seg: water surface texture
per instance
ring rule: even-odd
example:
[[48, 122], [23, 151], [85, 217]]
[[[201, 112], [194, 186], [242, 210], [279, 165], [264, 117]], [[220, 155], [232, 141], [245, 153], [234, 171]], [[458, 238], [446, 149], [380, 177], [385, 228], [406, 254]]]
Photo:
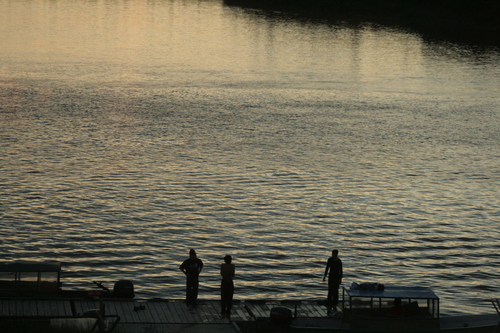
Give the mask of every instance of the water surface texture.
[[345, 267], [344, 286], [357, 282], [431, 286], [440, 297], [443, 314], [493, 312], [489, 299], [500, 297], [500, 108], [500, 51], [425, 41], [416, 34], [367, 25], [358, 27], [306, 22], [224, 6], [221, 1], [167, 0], [0, 0], [0, 253], [3, 260], [56, 260], [64, 262], [63, 280], [65, 288], [90, 287], [95, 279], [110, 287], [119, 279], [132, 279], [139, 297], [184, 298], [184, 277], [178, 268], [192, 246], [206, 264], [201, 277], [200, 298], [219, 299], [219, 266], [224, 255], [232, 254], [237, 268], [236, 299], [326, 299], [327, 284], [321, 280], [331, 249], [338, 248]]

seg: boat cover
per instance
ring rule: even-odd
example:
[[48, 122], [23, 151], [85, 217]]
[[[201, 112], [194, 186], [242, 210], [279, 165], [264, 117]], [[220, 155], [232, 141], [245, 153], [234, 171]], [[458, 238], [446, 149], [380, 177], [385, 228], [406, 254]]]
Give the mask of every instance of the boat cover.
[[344, 287], [344, 289], [348, 296], [353, 297], [359, 297], [382, 298], [386, 298], [417, 299], [433, 299], [438, 300], [439, 298], [430, 288], [426, 287], [387, 287], [386, 285], [384, 290], [370, 290], [348, 289]]
[[13, 263], [0, 263], [0, 272], [61, 272], [61, 263], [59, 262], [15, 262]]

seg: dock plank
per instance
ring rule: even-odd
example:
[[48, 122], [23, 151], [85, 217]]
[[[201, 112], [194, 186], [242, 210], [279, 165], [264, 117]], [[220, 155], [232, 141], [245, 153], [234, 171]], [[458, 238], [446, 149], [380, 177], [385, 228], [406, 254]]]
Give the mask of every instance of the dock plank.
[[18, 311], [18, 303], [17, 301], [13, 301], [11, 305], [11, 307], [9, 311], [10, 312], [10, 316], [18, 316], [20, 315]]
[[58, 300], [53, 300], [50, 302], [51, 316], [62, 316], [63, 314], [61, 313], [62, 311], [60, 306], [59, 305], [60, 301]]
[[121, 309], [116, 311], [121, 311], [121, 319], [125, 322], [134, 322], [137, 317], [135, 312], [133, 309], [133, 303], [127, 302], [119, 302], [119, 309]]
[[[223, 316], [222, 316], [221, 312], [222, 310], [220, 301], [213, 301], [211, 302], [210, 302], [212, 314], [215, 323], [226, 323], [230, 322], [230, 321], [229, 317]], [[231, 318], [234, 320], [238, 320], [239, 316], [236, 312], [235, 310], [237, 305], [233, 303]]]
[[50, 306], [48, 303], [50, 301], [44, 300], [39, 300], [37, 303], [37, 315], [41, 317], [45, 317], [50, 315], [50, 310], [49, 312]]
[[198, 310], [198, 308], [189, 307], [185, 308], [183, 307], [180, 309], [186, 309], [188, 310], [184, 310], [184, 312], [188, 318], [188, 322], [191, 323], [198, 323], [203, 322], [203, 320], [201, 316], [200, 310]]
[[321, 309], [317, 308], [314, 304], [308, 303], [305, 304], [309, 310], [310, 316], [313, 317], [322, 317], [322, 315], [320, 313]]
[[182, 302], [174, 302], [176, 303], [172, 303], [171, 305], [176, 312], [178, 316], [181, 320], [180, 322], [183, 323], [189, 323], [190, 321], [190, 315], [188, 309], [188, 307]]
[[180, 322], [179, 316], [171, 303], [172, 302], [167, 302], [169, 303], [165, 304], [166, 310], [164, 311], [168, 311], [169, 315], [170, 314], [169, 318], [171, 318], [171, 321], [169, 322], [176, 323]]
[[172, 320], [168, 318], [170, 315], [167, 310], [167, 307], [165, 306], [165, 302], [157, 301], [149, 301], [148, 304], [151, 304], [155, 306], [156, 320], [160, 323], [167, 323], [171, 321]]
[[60, 314], [60, 316], [70, 316], [72, 315], [71, 308], [69, 301], [65, 300], [63, 301], [56, 301], [57, 303], [58, 310]]
[[44, 301], [44, 309], [46, 314], [44, 315], [48, 317], [57, 316], [57, 306], [55, 306], [55, 302], [52, 300], [47, 300], [49, 301]]
[[173, 311], [173, 313], [177, 315], [175, 323], [181, 324], [184, 323], [188, 323], [190, 322], [186, 314], [185, 315], [185, 310], [187, 313], [187, 308], [184, 302], [171, 302], [173, 303], [169, 303], [169, 309]]
[[116, 315], [120, 317], [120, 319], [122, 318], [121, 309], [121, 302], [103, 302], [104, 306], [104, 312], [105, 316], [114, 315]]
[[135, 310], [135, 307], [138, 306], [135, 301], [131, 301], [133, 302], [126, 302], [122, 303], [122, 307], [124, 312], [128, 315], [126, 319], [127, 321], [135, 323], [142, 322], [143, 322], [143, 319], [141, 315], [139, 315], [138, 311]]
[[41, 306], [39, 310], [42, 317], [43, 316], [49, 317], [54, 315], [52, 309], [52, 302], [54, 301], [44, 300], [43, 299]]
[[11, 316], [11, 312], [12, 302], [7, 300], [2, 300], [1, 303], [1, 315], [4, 316]]
[[220, 314], [220, 309], [218, 312], [214, 306], [215, 302], [217, 301], [206, 301], [208, 302], [204, 302], [202, 308], [201, 307], [202, 312], [202, 316], [203, 322], [208, 323], [219, 323], [224, 322], [224, 321]]
[[299, 307], [298, 308], [298, 316], [301, 317], [309, 317], [310, 315], [310, 310], [308, 306], [304, 303], [301, 303]]
[[200, 302], [198, 302], [198, 307], [194, 308], [189, 306], [185, 312], [188, 317], [189, 322], [192, 323], [200, 323], [204, 321], [204, 319], [202, 316], [202, 312], [200, 304]]
[[74, 301], [75, 309], [77, 316], [79, 316], [83, 315], [84, 312], [83, 309], [84, 306], [83, 306], [81, 301], [76, 300]]
[[122, 303], [122, 306], [123, 310], [128, 316], [127, 320], [134, 323], [139, 322], [141, 317], [139, 315], [137, 311], [135, 311], [135, 302], [125, 302], [127, 303]]
[[163, 311], [167, 314], [167, 318], [169, 323], [175, 323], [176, 321], [177, 315], [174, 310], [173, 312], [170, 308], [168, 303], [164, 304], [163, 305]]
[[302, 303], [300, 307], [303, 313], [304, 313], [304, 317], [311, 317], [313, 316], [312, 311], [309, 305], [305, 303]]
[[210, 301], [206, 302], [208, 309], [213, 317], [221, 318], [221, 309], [220, 302], [218, 301]]
[[254, 308], [254, 305], [252, 303], [248, 302], [244, 305], [246, 310], [250, 315], [252, 317], [255, 319], [258, 317], [259, 317], [259, 315]]
[[128, 323], [133, 323], [134, 319], [132, 313], [134, 312], [130, 302], [106, 302], [106, 303], [112, 304], [114, 308], [114, 313], [111, 314], [115, 314], [119, 316], [121, 320], [121, 322]]
[[128, 310], [130, 314], [130, 315], [134, 322], [143, 323], [148, 323], [145, 314], [144, 315], [145, 310], [140, 310], [136, 309], [142, 304], [140, 304], [136, 301], [133, 302], [128, 304], [127, 305]]
[[209, 307], [206, 302], [198, 302], [198, 306], [196, 307], [195, 312], [197, 316], [197, 318], [195, 318], [196, 322], [201, 323], [210, 323], [211, 317], [209, 313]]
[[[85, 312], [92, 310], [99, 310], [100, 308], [100, 301], [96, 300], [76, 300], [78, 301], [74, 301], [75, 307], [75, 309], [77, 313], [77, 315], [83, 316]], [[69, 306], [71, 306], [70, 303]]]
[[247, 302], [246, 304], [246, 308], [247, 310], [251, 315], [251, 316], [255, 318], [262, 317], [261, 313], [260, 315], [260, 310], [255, 303], [251, 302]]
[[156, 323], [161, 323], [163, 319], [164, 315], [163, 317], [162, 311], [160, 306], [161, 305], [156, 302], [148, 302], [146, 306], [146, 307], [150, 309], [150, 313], [153, 318], [153, 322]]
[[16, 310], [17, 316], [30, 316], [29, 303], [31, 301], [27, 300], [20, 300], [16, 301]]
[[11, 301], [6, 301], [5, 312], [6, 316], [14, 316], [16, 312], [15, 307], [15, 303], [10, 300]]
[[149, 310], [145, 308], [144, 310], [140, 310], [139, 307], [145, 304], [139, 302], [135, 300], [129, 307], [130, 307], [132, 312], [131, 312], [134, 318], [136, 318], [136, 321], [142, 323], [148, 323], [150, 322], [149, 318], [147, 318], [146, 314]]
[[16, 316], [16, 303], [14, 301], [10, 300], [8, 304], [7, 313], [8, 316]]
[[164, 311], [163, 302], [148, 302], [148, 304], [153, 304], [154, 306], [154, 310], [155, 322], [161, 323], [166, 322], [166, 315]]
[[25, 310], [25, 315], [28, 316], [34, 317], [38, 316], [38, 305], [39, 301], [37, 300], [31, 300], [27, 302], [26, 301], [24, 312]]
[[246, 309], [245, 307], [245, 303], [241, 303], [233, 305], [234, 312], [236, 312], [237, 316], [238, 317], [231, 317], [232, 320], [251, 321], [255, 320], [254, 319]]
[[326, 317], [328, 316], [327, 309], [326, 307], [318, 304], [312, 304], [312, 306], [316, 309], [316, 313], [317, 311], [319, 317]]
[[21, 300], [17, 300], [16, 303], [16, 315], [19, 316], [26, 316], [25, 313], [25, 308], [27, 308], [26, 304], [27, 302], [28, 301]]
[[[210, 316], [212, 317], [211, 322], [214, 323], [226, 323], [230, 322], [228, 317], [223, 317], [221, 314], [221, 305], [219, 301], [211, 301], [206, 303], [209, 309]], [[234, 305], [233, 304], [233, 309], [234, 309]], [[234, 310], [232, 311], [234, 314]]]
[[38, 316], [37, 306], [38, 300], [28, 300], [23, 304], [25, 316], [32, 316], [30, 317]]
[[251, 309], [253, 314], [257, 317], [269, 317], [268, 307], [267, 304], [263, 303], [251, 303], [250, 306]]
[[147, 302], [138, 302], [137, 301], [136, 306], [145, 308], [143, 309], [139, 309], [137, 312], [141, 315], [142, 315], [145, 321], [149, 323], [155, 323], [156, 321], [155, 317], [158, 317], [153, 314], [154, 309], [154, 305], [152, 303], [151, 305], [146, 303]]
[[144, 305], [145, 306], [145, 310], [141, 310], [146, 312], [145, 314], [148, 321], [148, 322], [153, 323], [157, 323], [161, 322], [160, 316], [158, 315], [157, 308], [157, 304], [151, 303], [150, 305], [149, 303]]
[[267, 305], [265, 304], [255, 304], [254, 307], [255, 312], [258, 317], [268, 317], [267, 312]]
[[161, 322], [173, 322], [174, 320], [174, 318], [172, 314], [168, 308], [166, 304], [168, 302], [158, 302], [158, 311], [162, 310], [161, 311], [163, 315], [163, 321]]
[[0, 316], [8, 316], [10, 315], [9, 306], [9, 301], [5, 300], [0, 300]]
[[318, 317], [319, 315], [319, 314], [316, 310], [314, 306], [309, 303], [305, 303], [305, 307], [307, 308], [308, 313], [308, 317], [314, 318], [312, 317]]
[[143, 302], [136, 302], [135, 301], [133, 310], [138, 317], [139, 317], [141, 322], [152, 323], [154, 322], [154, 319], [151, 313], [152, 307]]

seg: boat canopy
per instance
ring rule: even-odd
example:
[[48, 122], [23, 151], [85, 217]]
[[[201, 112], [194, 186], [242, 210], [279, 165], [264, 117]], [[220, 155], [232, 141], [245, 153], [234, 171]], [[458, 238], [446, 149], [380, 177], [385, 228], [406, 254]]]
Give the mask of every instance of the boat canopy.
[[438, 300], [439, 298], [430, 288], [426, 287], [388, 287], [383, 290], [372, 290], [350, 289], [345, 289], [345, 291], [349, 297], [365, 297], [369, 298], [394, 299], [398, 298], [403, 299], [410, 299], [414, 300], [423, 299], [427, 299]]
[[61, 262], [45, 262], [41, 263], [35, 262], [37, 263], [31, 262], [17, 262], [13, 263], [0, 263], [0, 272], [61, 272]]
[[40, 294], [55, 294], [59, 292], [61, 285], [60, 281], [61, 267], [61, 262], [15, 262], [13, 263], [0, 263], [0, 295], [10, 296]]
[[343, 320], [349, 322], [352, 330], [396, 331], [406, 331], [417, 326], [420, 331], [435, 331], [439, 329], [439, 298], [430, 288], [424, 287], [417, 287], [387, 286], [383, 290], [351, 289], [343, 288], [343, 301], [342, 306], [343, 316]]

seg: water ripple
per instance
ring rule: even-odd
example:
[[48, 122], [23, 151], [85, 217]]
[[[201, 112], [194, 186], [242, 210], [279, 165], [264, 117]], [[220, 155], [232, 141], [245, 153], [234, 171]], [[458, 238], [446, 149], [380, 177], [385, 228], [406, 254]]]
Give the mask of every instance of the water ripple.
[[[185, 280], [178, 267], [193, 247], [205, 263], [201, 279], [201, 297], [218, 299], [220, 280], [219, 266], [225, 253], [233, 255], [237, 269], [236, 298], [324, 299], [328, 285], [322, 281], [325, 263], [333, 248], [338, 248], [345, 267], [344, 285], [357, 282], [431, 286], [442, 299], [442, 313], [491, 311], [488, 299], [498, 293], [499, 242], [500, 124], [498, 120], [499, 54], [493, 50], [481, 59], [444, 53], [414, 35], [380, 29], [332, 27], [283, 21], [269, 23], [248, 15], [235, 15], [215, 1], [164, 1], [134, 24], [148, 39], [135, 39], [123, 17], [137, 17], [136, 6], [102, 7], [97, 3], [57, 1], [60, 20], [51, 20], [53, 7], [20, 0], [1, 7], [2, 34], [0, 96], [0, 253], [5, 260], [63, 261], [63, 281], [65, 288], [90, 287], [95, 279], [110, 287], [118, 279], [132, 279], [139, 297], [183, 298]], [[8, 22], [28, 22], [30, 17], [41, 18], [37, 25], [11, 26]], [[82, 31], [74, 28], [96, 20], [101, 23]], [[92, 30], [104, 39], [88, 38]]]

